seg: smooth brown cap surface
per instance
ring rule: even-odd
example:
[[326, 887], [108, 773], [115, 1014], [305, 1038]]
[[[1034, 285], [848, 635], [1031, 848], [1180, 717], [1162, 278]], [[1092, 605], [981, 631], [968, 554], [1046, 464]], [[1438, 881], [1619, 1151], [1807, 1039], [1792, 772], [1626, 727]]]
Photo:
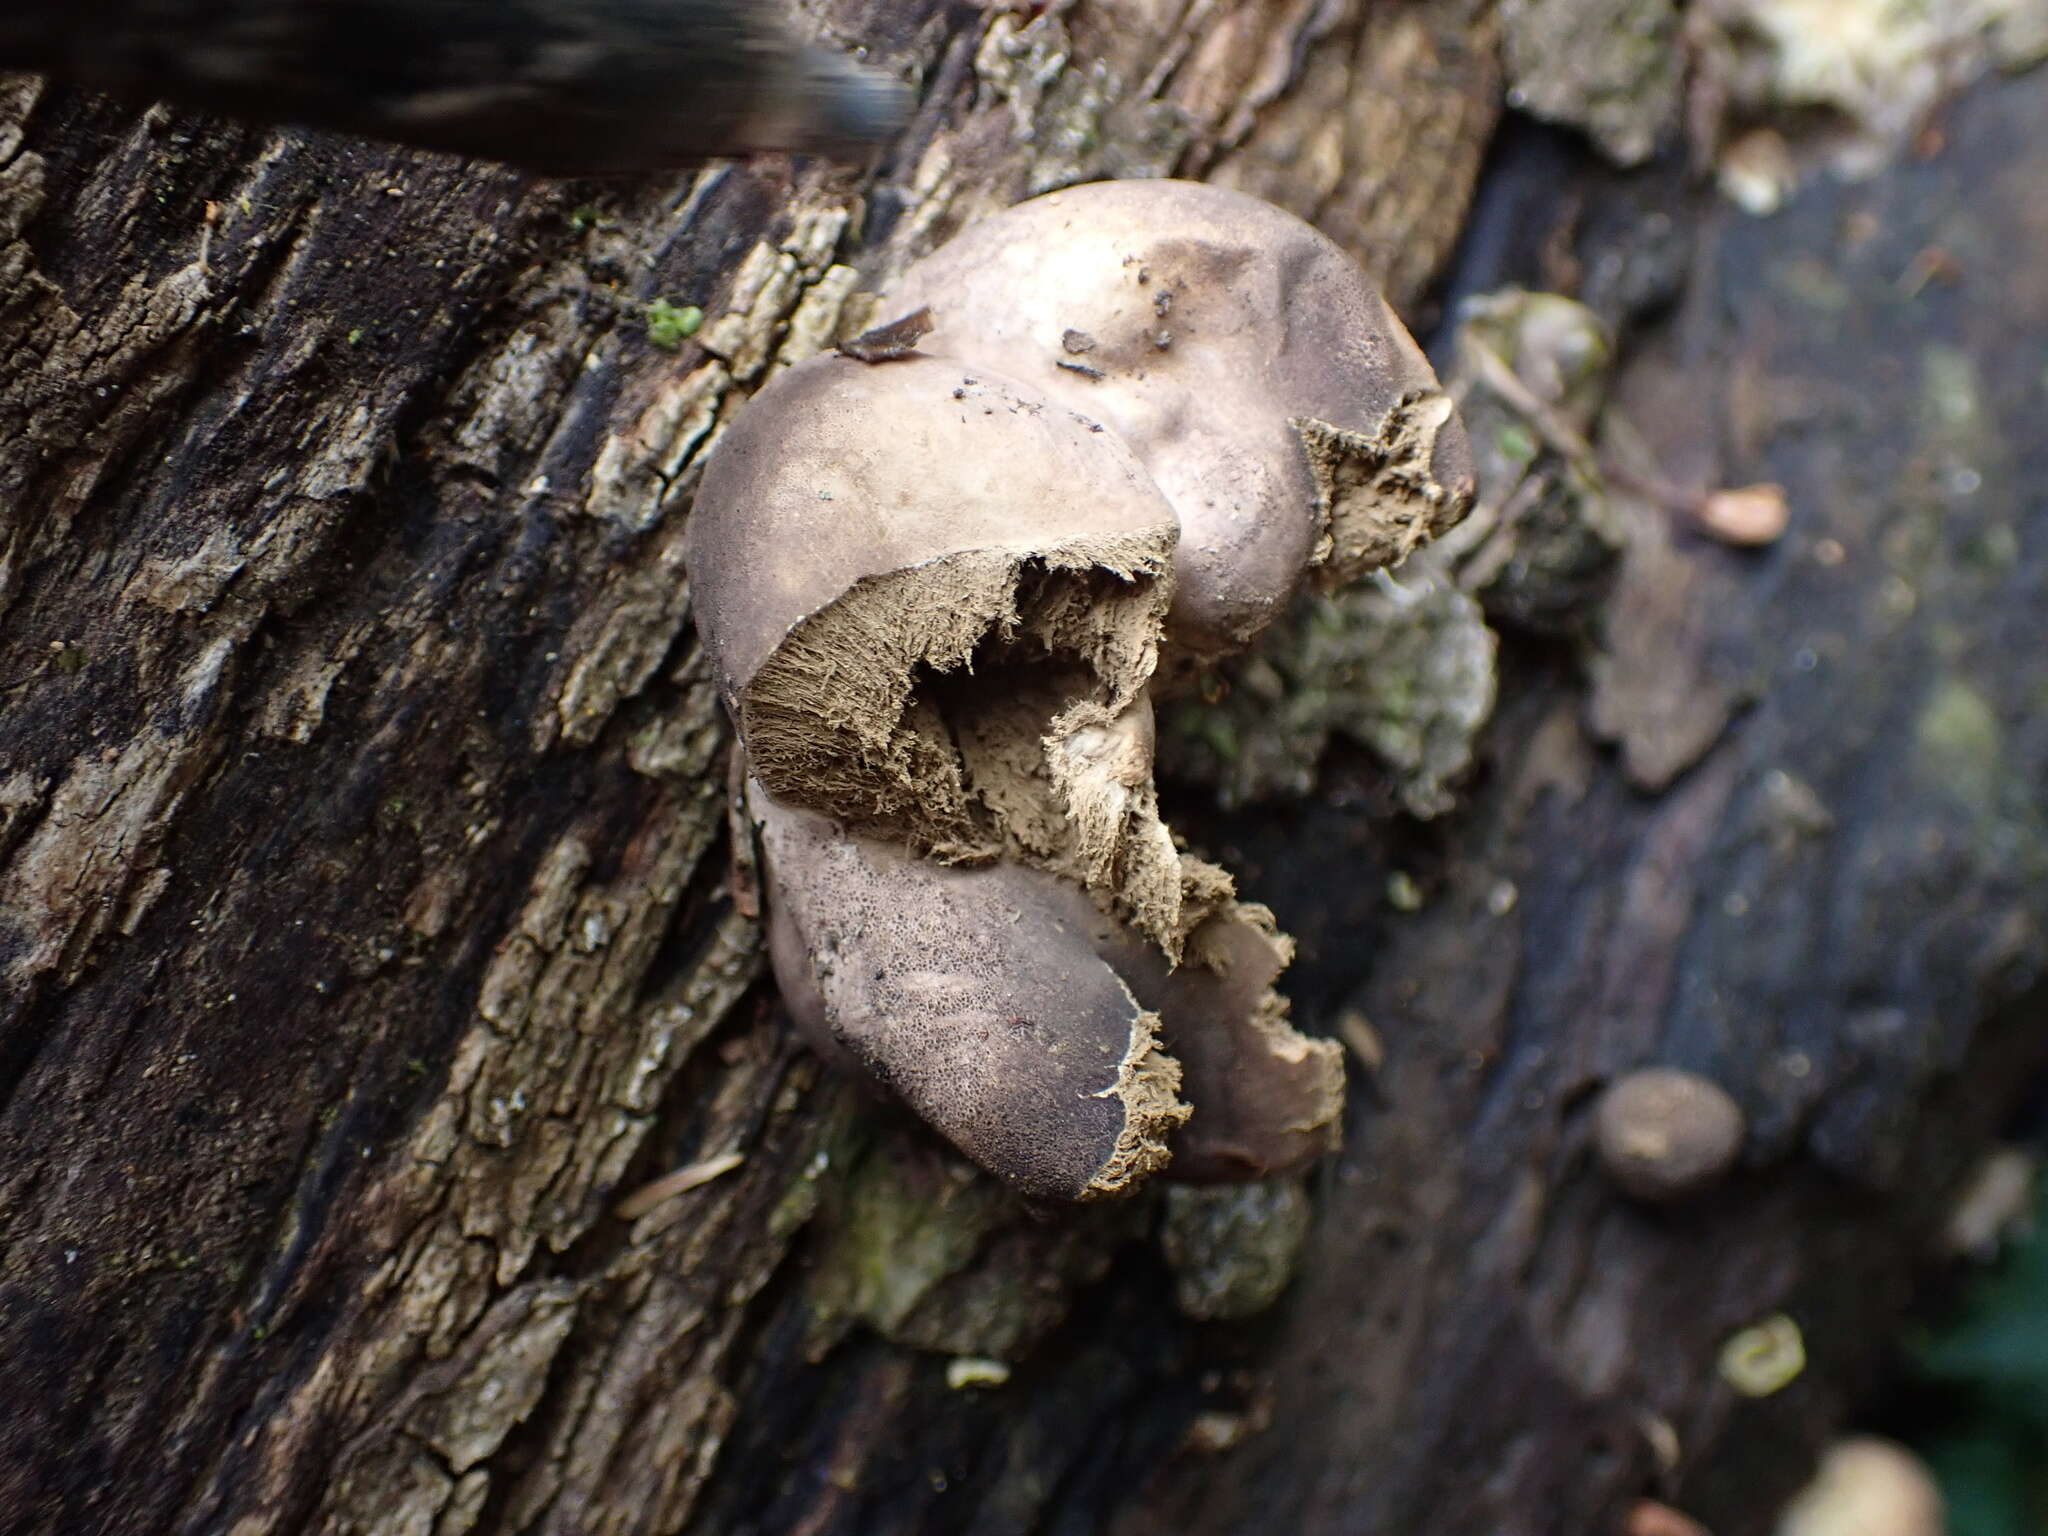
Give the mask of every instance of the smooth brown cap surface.
[[1129, 451], [1094, 421], [990, 370], [923, 356], [875, 366], [828, 354], [789, 369], [751, 400], [714, 449], [694, 501], [685, 547], [698, 622], [729, 698], [737, 698], [790, 633], [864, 583], [958, 557], [983, 556], [997, 568], [1028, 559], [1106, 559], [1108, 568], [1140, 576], [1155, 570], [1175, 540], [1173, 513]]
[[1157, 1043], [1156, 1021], [1091, 947], [1088, 897], [1056, 877], [1004, 863], [973, 870], [947, 867], [844, 832], [825, 819], [779, 805], [755, 788], [749, 802], [761, 831], [771, 905], [771, 947], [778, 980], [798, 1022], [836, 1058], [850, 1059], [975, 1161], [1024, 1194], [1043, 1199], [1087, 1200], [1126, 1192], [1169, 1161], [1167, 1138], [1189, 1115], [1176, 1095], [1181, 1070]]
[[1629, 1073], [1613, 1082], [1602, 1095], [1596, 1115], [1596, 1139], [1603, 1169], [1626, 1193], [1645, 1201], [1669, 1201], [1695, 1194], [1713, 1186], [1732, 1168], [1741, 1150], [1746, 1130], [1744, 1116], [1735, 1101], [1719, 1085], [1690, 1072], [1669, 1068], [1646, 1068]]
[[[1124, 438], [1174, 505], [1182, 525], [1173, 639], [1199, 655], [1243, 645], [1279, 612], [1310, 566], [1340, 560], [1344, 579], [1401, 555], [1463, 514], [1474, 483], [1469, 447], [1425, 357], [1354, 262], [1312, 226], [1256, 198], [1201, 183], [1144, 180], [1090, 184], [1044, 195], [984, 220], [909, 269], [890, 292], [894, 309], [931, 308], [937, 326], [925, 351], [994, 367], [1101, 420]], [[1345, 532], [1345, 523], [1388, 524], [1386, 530]]]

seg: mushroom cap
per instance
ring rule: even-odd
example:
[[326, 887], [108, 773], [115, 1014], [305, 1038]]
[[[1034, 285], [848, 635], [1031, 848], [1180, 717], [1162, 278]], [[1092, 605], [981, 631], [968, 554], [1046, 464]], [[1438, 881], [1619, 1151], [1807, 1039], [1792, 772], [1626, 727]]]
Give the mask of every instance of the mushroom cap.
[[[1042, 741], [1115, 719], [1131, 708], [1155, 668], [1178, 530], [1172, 510], [1130, 453], [1096, 422], [988, 369], [916, 355], [876, 366], [828, 355], [794, 367], [763, 390], [718, 443], [696, 496], [686, 551], [700, 633], [756, 776], [771, 795], [942, 857], [990, 858], [1004, 846], [985, 791], [963, 776], [963, 737], [991, 738], [986, 760], [1010, 753], [1023, 776], [1044, 778]], [[1020, 718], [1005, 725], [984, 717], [1015, 699]]]
[[1649, 1202], [1669, 1201], [1696, 1194], [1718, 1183], [1739, 1157], [1745, 1134], [1745, 1119], [1735, 1100], [1716, 1084], [1693, 1073], [1671, 1068], [1646, 1068], [1626, 1074], [1604, 1090], [1596, 1115], [1596, 1140], [1603, 1169], [1627, 1194]]
[[1131, 454], [1100, 423], [992, 370], [921, 355], [873, 366], [828, 353], [789, 369], [759, 392], [720, 438], [695, 497], [685, 547], [698, 623], [728, 699], [739, 705], [760, 668], [804, 624], [853, 593], [898, 573], [921, 569], [928, 585], [948, 585], [939, 562], [988, 555], [998, 565], [1107, 557], [1109, 570], [1133, 578], [1153, 575], [1176, 538], [1173, 512]]
[[965, 1154], [1022, 1193], [1042, 1199], [1087, 1200], [1126, 1192], [1169, 1161], [1167, 1137], [1190, 1113], [1176, 1096], [1181, 1070], [1157, 1043], [1157, 1020], [1092, 948], [1088, 898], [1068, 882], [1007, 862], [971, 869], [942, 866], [873, 840], [851, 837], [826, 819], [779, 804], [755, 787], [748, 802], [760, 829], [771, 905], [770, 942], [778, 982], [798, 1024], [829, 1056], [850, 1061], [900, 1098]]
[[909, 269], [890, 292], [897, 309], [931, 308], [937, 326], [926, 352], [993, 366], [1105, 423], [1130, 446], [1179, 514], [1178, 590], [1170, 622], [1174, 644], [1202, 657], [1241, 647], [1280, 611], [1312, 564], [1338, 582], [1397, 559], [1462, 516], [1474, 488], [1470, 446], [1424, 355], [1343, 249], [1301, 220], [1253, 197], [1201, 183], [1144, 180], [1087, 184], [1036, 198], [985, 219]]

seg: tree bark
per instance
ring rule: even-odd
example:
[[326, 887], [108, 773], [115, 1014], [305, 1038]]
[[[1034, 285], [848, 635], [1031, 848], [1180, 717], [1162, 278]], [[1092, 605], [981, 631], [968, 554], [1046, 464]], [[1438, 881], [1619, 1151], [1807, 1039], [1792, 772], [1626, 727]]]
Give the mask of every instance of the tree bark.
[[[865, 173], [768, 159], [657, 184], [562, 184], [375, 146], [129, 110], [20, 77], [0, 83], [0, 1352], [0, 1529], [113, 1532], [1591, 1531], [1650, 1492], [1750, 1532], [1870, 1379], [1948, 1195], [2043, 1062], [2048, 701], [2040, 695], [2044, 450], [2033, 434], [2048, 280], [2024, 263], [2048, 217], [2040, 78], [1982, 88], [1953, 113], [1946, 154], [1752, 224], [1662, 169], [1623, 178], [1526, 127], [1502, 136], [1462, 248], [1505, 90], [1488, 0], [1097, 0], [1016, 15], [915, 0], [826, 0], [812, 20], [924, 81], [914, 128]], [[1457, 813], [1426, 825], [1394, 816], [1380, 769], [1340, 750], [1311, 801], [1227, 814], [1184, 792], [1183, 818], [1305, 942], [1291, 989], [1309, 1028], [1361, 1012], [1387, 1052], [1360, 1084], [1292, 1291], [1257, 1321], [1195, 1324], [1174, 1312], [1155, 1199], [1078, 1213], [1027, 1211], [792, 1043], [728, 880], [727, 739], [690, 630], [680, 535], [703, 453], [769, 371], [862, 326], [887, 275], [978, 214], [1076, 179], [1170, 173], [1228, 181], [1313, 217], [1420, 319], [1436, 294], [1566, 280], [1631, 339], [1616, 405], [1668, 473], [1703, 486], [1782, 479], [1795, 531], [1768, 553], [1732, 553], [1637, 505], [1617, 589], [1581, 643], [1504, 630], [1499, 711]], [[1749, 1113], [1744, 1170], [1702, 1205], [1648, 1215], [1617, 1199], [1587, 1155], [1589, 1102], [1605, 1079], [1650, 1059], [1712, 1074]], [[1780, 1310], [1802, 1330], [1809, 1368], [1778, 1394], [1741, 1399], [1715, 1373], [1727, 1337]], [[1933, 247], [1957, 253], [1964, 281], [1908, 294], [1900, 274]], [[707, 316], [673, 351], [647, 317], [657, 298]], [[620, 1211], [630, 1193], [679, 1168], [703, 1182]], [[1842, 221], [1869, 217], [1878, 233], [1837, 261]]]

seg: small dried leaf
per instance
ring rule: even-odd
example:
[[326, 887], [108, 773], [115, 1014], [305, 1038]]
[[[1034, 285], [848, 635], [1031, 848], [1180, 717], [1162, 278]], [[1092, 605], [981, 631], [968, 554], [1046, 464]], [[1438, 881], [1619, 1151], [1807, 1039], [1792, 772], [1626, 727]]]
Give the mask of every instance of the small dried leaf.
[[841, 355], [864, 363], [875, 364], [899, 360], [914, 355], [920, 340], [934, 330], [935, 323], [931, 309], [927, 306], [891, 322], [871, 329], [851, 339], [838, 344], [837, 349]]
[[1789, 521], [1789, 508], [1783, 487], [1773, 483], [1764, 483], [1712, 492], [1701, 503], [1697, 516], [1702, 529], [1721, 542], [1742, 547], [1758, 547], [1772, 544], [1783, 536]]

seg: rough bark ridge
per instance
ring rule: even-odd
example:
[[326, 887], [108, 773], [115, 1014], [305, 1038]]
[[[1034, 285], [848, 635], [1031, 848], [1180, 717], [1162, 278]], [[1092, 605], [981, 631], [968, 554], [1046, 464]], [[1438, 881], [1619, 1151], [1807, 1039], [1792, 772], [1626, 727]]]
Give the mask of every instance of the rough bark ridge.
[[[1340, 1530], [1581, 1531], [1656, 1481], [1741, 1532], [1854, 1386], [1957, 1154], [1989, 1128], [2037, 1055], [2048, 700], [2032, 695], [2048, 549], [2022, 489], [2048, 482], [2031, 419], [2048, 277], [1995, 262], [2043, 238], [2039, 78], [1988, 91], [1954, 119], [1950, 156], [1855, 192], [1814, 192], [1778, 227], [1701, 209], [1692, 295], [1623, 386], [1632, 420], [1705, 429], [1657, 444], [1667, 468], [1714, 484], [1778, 474], [1802, 509], [1798, 536], [1761, 558], [1692, 545], [1643, 508], [1601, 648], [1587, 738], [1574, 659], [1554, 643], [1509, 646], [1503, 709], [1467, 814], [1428, 836], [1389, 828], [1371, 772], [1338, 765], [1354, 795], [1213, 824], [1310, 951], [1294, 988], [1306, 1023], [1360, 1004], [1390, 1048], [1328, 1179], [1302, 1280], [1280, 1314], [1251, 1328], [1179, 1322], [1140, 1205], [1036, 1220], [815, 1069], [758, 991], [759, 934], [726, 898], [725, 737], [689, 629], [677, 550], [699, 457], [767, 371], [864, 322], [857, 294], [979, 212], [1073, 179], [1176, 171], [1229, 181], [1317, 219], [1411, 307], [1450, 258], [1500, 105], [1493, 15], [1484, 0], [1084, 0], [1027, 18], [908, 0], [823, 0], [813, 19], [924, 78], [928, 111], [870, 177], [769, 163], [634, 189], [548, 186], [430, 158], [126, 111], [26, 80], [0, 82], [0, 1017], [0, 1525], [23, 1532]], [[1751, 1111], [1754, 1173], [1699, 1213], [1650, 1220], [1615, 1205], [1582, 1156], [1586, 1092], [1647, 1055], [1712, 1069]], [[1623, 187], [1504, 164], [1502, 205], [1482, 205], [1460, 288], [1523, 273], [1514, 186], [1574, 182], [1586, 216], [1537, 252], [1581, 251], [1586, 297], [1612, 316], [1641, 315], [1673, 241]], [[1816, 1367], [1761, 1405], [1712, 1384], [1712, 1353], [1730, 1328], [1793, 1308]], [[2004, 279], [1907, 296], [1899, 271], [1937, 241]], [[652, 300], [703, 306], [703, 329], [673, 354], [648, 335]], [[1885, 232], [1838, 270], [1832, 234], [1854, 212]], [[1396, 916], [1379, 894], [1396, 866], [1427, 903]], [[1849, 462], [1813, 422], [1880, 445]], [[618, 1197], [687, 1165], [667, 1200]], [[1957, 190], [1990, 165], [1999, 198]]]

